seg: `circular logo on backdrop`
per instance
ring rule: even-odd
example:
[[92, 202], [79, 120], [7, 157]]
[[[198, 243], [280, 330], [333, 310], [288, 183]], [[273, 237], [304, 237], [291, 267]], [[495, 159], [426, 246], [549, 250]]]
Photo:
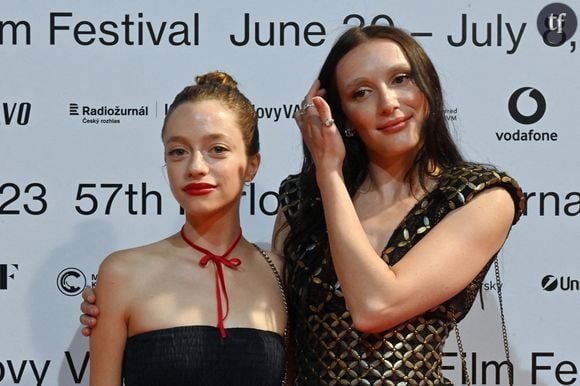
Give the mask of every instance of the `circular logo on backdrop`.
[[69, 267], [65, 269], [60, 272], [57, 278], [57, 286], [61, 293], [67, 296], [76, 296], [82, 292], [86, 285], [86, 277], [83, 272], [76, 268]]
[[545, 44], [549, 46], [556, 47], [563, 45], [567, 41], [575, 34], [577, 27], [577, 19], [574, 11], [568, 6], [562, 3], [551, 3], [543, 8], [538, 15], [537, 26], [539, 32]]
[[547, 291], [554, 291], [558, 286], [558, 279], [552, 275], [546, 275], [542, 280], [541, 285], [542, 283], [542, 288]]
[[[522, 87], [514, 92], [509, 99], [508, 106], [509, 111], [512, 118], [521, 124], [533, 124], [540, 120], [544, 115], [546, 108], [546, 102], [544, 97], [540, 91], [531, 87]], [[519, 103], [520, 98], [525, 91], [530, 91], [528, 96], [535, 101], [535, 111], [528, 115], [523, 114], [520, 110]]]

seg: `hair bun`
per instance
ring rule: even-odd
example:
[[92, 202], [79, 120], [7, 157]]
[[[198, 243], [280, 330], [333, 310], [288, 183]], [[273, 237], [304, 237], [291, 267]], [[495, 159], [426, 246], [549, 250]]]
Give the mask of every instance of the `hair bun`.
[[221, 85], [229, 87], [235, 89], [237, 88], [237, 82], [228, 74], [224, 72], [220, 71], [215, 71], [204, 74], [196, 76], [195, 80], [196, 80], [197, 85], [210, 85], [212, 84], [217, 85]]

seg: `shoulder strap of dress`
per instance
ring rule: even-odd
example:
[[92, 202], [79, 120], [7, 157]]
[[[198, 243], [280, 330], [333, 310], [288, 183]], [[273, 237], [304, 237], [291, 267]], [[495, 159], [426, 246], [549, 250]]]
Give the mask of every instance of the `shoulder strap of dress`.
[[[288, 306], [286, 296], [286, 294], [281, 277], [279, 273], [268, 252], [264, 250], [257, 245], [256, 244], [252, 244], [262, 255], [267, 263], [270, 267], [273, 273], [281, 293], [283, 303], [287, 317], [286, 325], [284, 331], [284, 343], [287, 351], [289, 346], [289, 338], [288, 333], [289, 325]], [[287, 380], [288, 374], [288, 362], [287, 360], [285, 373], [283, 379], [282, 385], [285, 385]]]
[[[268, 252], [264, 250], [255, 244], [252, 244], [262, 255], [269, 266], [273, 273], [280, 291], [282, 298], [286, 314], [288, 314], [288, 306], [287, 302], [285, 289], [282, 281], [281, 276], [271, 258]], [[288, 322], [285, 328], [284, 336], [287, 337], [288, 327]]]

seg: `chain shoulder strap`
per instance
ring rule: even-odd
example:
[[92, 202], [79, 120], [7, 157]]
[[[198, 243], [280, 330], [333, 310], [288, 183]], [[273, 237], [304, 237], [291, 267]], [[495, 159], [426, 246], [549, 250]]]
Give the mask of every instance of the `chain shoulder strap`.
[[[508, 375], [509, 385], [513, 386], [513, 365], [510, 358], [510, 355], [507, 330], [504, 313], [502, 291], [502, 283], [500, 275], [499, 265], [497, 255], [494, 259], [494, 265], [497, 288], [502, 334], [505, 356], [508, 367]], [[453, 313], [452, 319], [452, 323], [455, 333], [459, 353], [462, 363], [462, 370], [467, 386], [472, 386], [465, 358], [466, 357], [462, 342], [458, 325], [458, 324]]]
[[[289, 316], [287, 298], [285, 289], [279, 272], [268, 253], [257, 245], [253, 243], [253, 245], [262, 255], [269, 266], [273, 273], [280, 291], [282, 298], [283, 303], [288, 320], [285, 327], [284, 334], [284, 341], [286, 350], [288, 351], [289, 343]], [[288, 361], [286, 367], [282, 385], [285, 385], [287, 380], [288, 374]]]
[[504, 348], [505, 355], [508, 366], [508, 373], [509, 385], [513, 386], [513, 363], [511, 362], [509, 346], [507, 329], [504, 314], [503, 302], [502, 291], [502, 281], [501, 281], [499, 265], [497, 255], [494, 262], [495, 275], [497, 286], [497, 291], [498, 297], [501, 322], [502, 333]]

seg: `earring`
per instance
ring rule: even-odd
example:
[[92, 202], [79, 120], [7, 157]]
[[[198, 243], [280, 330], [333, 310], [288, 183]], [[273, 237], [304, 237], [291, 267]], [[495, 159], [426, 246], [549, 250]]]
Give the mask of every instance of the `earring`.
[[355, 136], [356, 132], [355, 130], [354, 130], [350, 127], [345, 127], [344, 132], [345, 137], [346, 137], [350, 138]]

